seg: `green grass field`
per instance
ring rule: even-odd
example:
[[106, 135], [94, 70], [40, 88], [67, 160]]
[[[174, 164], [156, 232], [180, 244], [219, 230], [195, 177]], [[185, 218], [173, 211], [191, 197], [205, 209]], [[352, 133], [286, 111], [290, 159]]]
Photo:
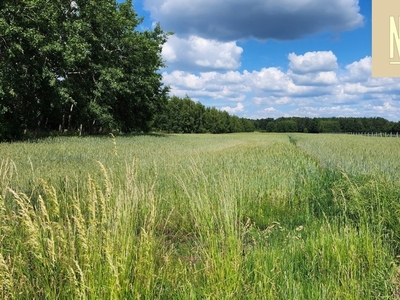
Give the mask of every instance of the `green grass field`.
[[247, 133], [223, 135], [183, 135], [115, 137], [53, 138], [30, 143], [0, 144], [0, 299], [399, 299], [400, 291], [400, 139], [342, 135], [281, 134]]

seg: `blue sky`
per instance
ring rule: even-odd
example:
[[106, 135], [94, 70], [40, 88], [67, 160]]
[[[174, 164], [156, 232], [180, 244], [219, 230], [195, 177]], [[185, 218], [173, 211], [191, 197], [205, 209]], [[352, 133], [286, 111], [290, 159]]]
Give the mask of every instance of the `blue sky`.
[[241, 117], [260, 118], [291, 116], [323, 117], [340, 116], [373, 117], [377, 116], [396, 121], [400, 121], [400, 78], [372, 78], [371, 73], [371, 0], [213, 0], [133, 0], [138, 15], [145, 18], [139, 29], [151, 28], [158, 21], [164, 30], [174, 32], [165, 45], [162, 54], [168, 67], [162, 70], [164, 83], [171, 87], [171, 95], [187, 96], [208, 106], [213, 106]]

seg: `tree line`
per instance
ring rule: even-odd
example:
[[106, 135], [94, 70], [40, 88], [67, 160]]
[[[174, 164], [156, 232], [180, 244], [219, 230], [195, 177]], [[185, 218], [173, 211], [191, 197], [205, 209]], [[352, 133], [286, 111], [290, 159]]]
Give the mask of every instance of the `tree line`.
[[255, 130], [253, 121], [245, 118], [240, 118], [225, 111], [221, 111], [214, 107], [206, 107], [199, 102], [195, 102], [189, 97], [180, 98], [176, 96], [172, 96], [168, 100], [164, 109], [160, 113], [156, 115], [153, 125], [153, 130], [171, 133], [222, 133], [245, 132], [250, 132]]
[[396, 132], [400, 132], [400, 122], [393, 122], [380, 117], [373, 117], [369, 118], [363, 117], [342, 117], [320, 118], [296, 117], [284, 117], [276, 119], [268, 118], [253, 120], [255, 128], [254, 130], [270, 132], [293, 132], [316, 133], [345, 133], [380, 132], [385, 133]]

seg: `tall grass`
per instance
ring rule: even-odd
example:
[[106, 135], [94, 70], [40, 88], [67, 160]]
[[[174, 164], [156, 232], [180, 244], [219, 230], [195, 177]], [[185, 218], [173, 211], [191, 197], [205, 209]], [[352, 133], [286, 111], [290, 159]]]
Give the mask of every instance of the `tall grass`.
[[[7, 299], [261, 299], [395, 299], [398, 292], [397, 258], [399, 247], [398, 197], [400, 190], [394, 179], [396, 175], [385, 167], [385, 149], [372, 143], [369, 152], [381, 151], [380, 160], [365, 156], [365, 151], [350, 142], [330, 151], [338, 138], [345, 142], [347, 136], [327, 136], [297, 135], [289, 139], [287, 135], [254, 133], [225, 135], [181, 135], [93, 138], [55, 138], [33, 143], [1, 144], [0, 152], [0, 298]], [[370, 160], [376, 165], [363, 169], [361, 161]]]

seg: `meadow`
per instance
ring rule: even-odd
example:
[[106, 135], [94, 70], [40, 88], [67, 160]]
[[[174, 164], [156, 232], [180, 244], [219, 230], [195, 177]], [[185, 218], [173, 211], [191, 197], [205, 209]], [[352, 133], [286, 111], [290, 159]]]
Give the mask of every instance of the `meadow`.
[[50, 138], [37, 141], [0, 144], [0, 299], [400, 299], [400, 139], [343, 135], [242, 133], [221, 135], [170, 135]]

